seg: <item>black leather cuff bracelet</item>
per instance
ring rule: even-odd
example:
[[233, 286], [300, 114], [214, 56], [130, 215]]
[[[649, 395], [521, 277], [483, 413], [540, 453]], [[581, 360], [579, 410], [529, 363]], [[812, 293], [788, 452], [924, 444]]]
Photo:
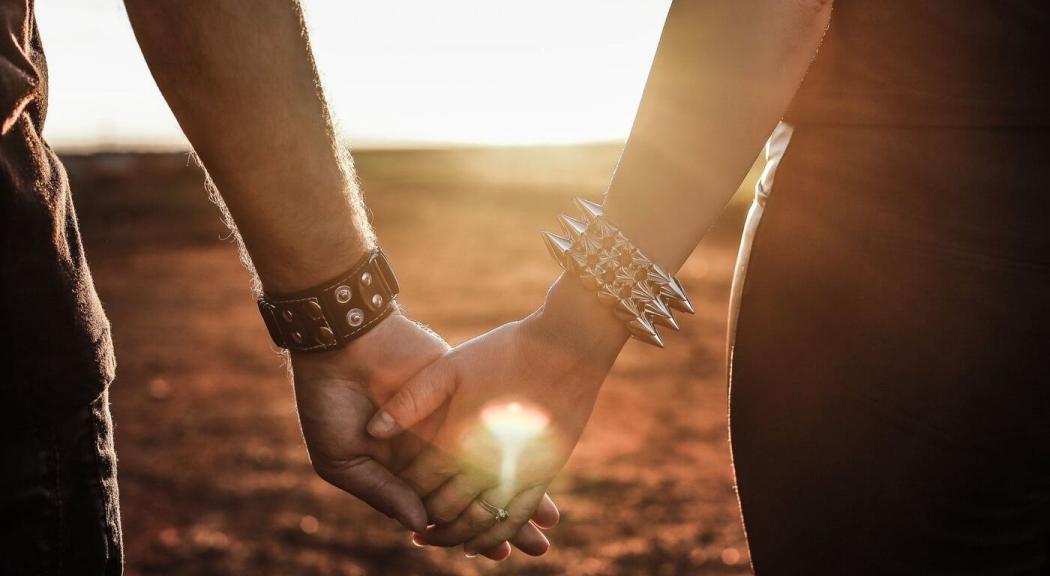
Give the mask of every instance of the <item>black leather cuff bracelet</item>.
[[259, 309], [271, 337], [277, 346], [294, 351], [307, 352], [326, 351], [341, 347], [363, 335], [385, 318], [395, 309], [394, 301], [399, 291], [397, 280], [383, 252], [377, 248], [368, 253], [349, 271], [317, 287], [288, 295], [264, 295], [258, 301]]

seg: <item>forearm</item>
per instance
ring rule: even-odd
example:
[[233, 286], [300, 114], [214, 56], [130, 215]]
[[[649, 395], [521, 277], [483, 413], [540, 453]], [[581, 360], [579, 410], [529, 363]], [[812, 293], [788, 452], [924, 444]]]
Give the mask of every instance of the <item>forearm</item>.
[[727, 0], [696, 2], [678, 0], [670, 11], [630, 137], [607, 195], [606, 212], [645, 253], [671, 271], [678, 269], [722, 210], [754, 162], [762, 146], [785, 111], [817, 49], [830, 16], [831, 0]]
[[[792, 98], [818, 46], [830, 16], [831, 3], [814, 0], [678, 0], [670, 10], [632, 132], [605, 200], [605, 214], [652, 260], [672, 272], [678, 270], [733, 195]], [[628, 337], [625, 328], [590, 294], [574, 285], [573, 279], [563, 277], [549, 292], [543, 313], [563, 330], [580, 334], [586, 341], [580, 346], [605, 353], [619, 348]]]
[[127, 11], [147, 62], [163, 94], [228, 209], [265, 289], [279, 292], [304, 288], [346, 270], [374, 241], [355, 184], [349, 157], [341, 151], [322, 95], [298, 3], [293, 0], [262, 2], [255, 0], [126, 0]]

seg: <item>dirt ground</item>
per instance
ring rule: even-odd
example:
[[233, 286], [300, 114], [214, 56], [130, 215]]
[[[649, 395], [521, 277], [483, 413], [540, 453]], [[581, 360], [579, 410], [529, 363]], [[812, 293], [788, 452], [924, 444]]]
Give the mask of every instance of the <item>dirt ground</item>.
[[[561, 525], [549, 532], [553, 550], [538, 560], [517, 554], [503, 564], [463, 557], [462, 551], [414, 548], [407, 533], [392, 521], [315, 477], [307, 461], [282, 360], [269, 345], [235, 248], [203, 188], [201, 175], [184, 154], [74, 156], [67, 160], [93, 274], [114, 328], [119, 367], [113, 391], [128, 574], [447, 575], [612, 575], [749, 574], [748, 558], [734, 493], [727, 436], [724, 361], [726, 302], [744, 204], [732, 206], [679, 275], [692, 294], [697, 310], [663, 351], [629, 343], [604, 387], [593, 418], [572, 459], [550, 489], [563, 513]], [[360, 175], [380, 238], [398, 271], [406, 310], [455, 343], [534, 310], [557, 271], [538, 234], [541, 229], [555, 229], [555, 214], [570, 209], [570, 196], [600, 197], [619, 153], [616, 147], [374, 152], [357, 154]]]

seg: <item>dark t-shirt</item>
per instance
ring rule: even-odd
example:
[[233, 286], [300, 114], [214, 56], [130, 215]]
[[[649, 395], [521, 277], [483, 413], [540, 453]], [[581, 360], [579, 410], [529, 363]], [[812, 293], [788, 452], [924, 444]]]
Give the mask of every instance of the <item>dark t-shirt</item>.
[[836, 0], [826, 37], [785, 119], [794, 124], [957, 127], [1011, 127], [1050, 126], [1050, 49], [1047, 42], [1050, 29], [1050, 3], [1046, 0]]
[[59, 160], [41, 136], [47, 108], [47, 70], [34, 15], [33, 0], [0, 0], [0, 193], [0, 354], [0, 402], [18, 398], [14, 405], [33, 405], [43, 410], [84, 405], [96, 397], [113, 380], [115, 367], [109, 325], [98, 298], [84, 256], [66, 173]]

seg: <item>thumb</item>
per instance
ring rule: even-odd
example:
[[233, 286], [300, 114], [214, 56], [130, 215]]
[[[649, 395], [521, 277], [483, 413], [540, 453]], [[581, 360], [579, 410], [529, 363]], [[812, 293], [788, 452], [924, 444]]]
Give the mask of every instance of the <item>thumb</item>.
[[401, 388], [372, 418], [367, 426], [368, 433], [377, 438], [382, 439], [390, 438], [422, 421], [445, 403], [455, 390], [456, 384], [456, 377], [451, 364], [443, 359], [439, 359], [419, 372], [405, 383]]

